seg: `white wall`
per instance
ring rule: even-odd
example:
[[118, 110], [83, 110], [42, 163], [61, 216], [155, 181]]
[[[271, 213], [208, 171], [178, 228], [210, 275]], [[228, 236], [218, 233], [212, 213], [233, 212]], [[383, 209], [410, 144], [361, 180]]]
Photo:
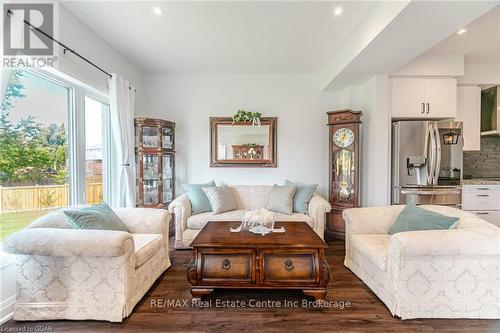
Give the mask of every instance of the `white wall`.
[[1, 252], [0, 248], [0, 291], [0, 325], [1, 325], [10, 319], [13, 315], [16, 297], [16, 273], [15, 256]]
[[[142, 109], [144, 92], [143, 85], [143, 75], [137, 68], [120, 54], [116, 50], [97, 34], [86, 25], [68, 11], [63, 5], [58, 6], [59, 13], [58, 30], [58, 39], [110, 73], [116, 73], [124, 77], [136, 87], [136, 109]], [[107, 92], [107, 76], [75, 56], [68, 52], [64, 55], [61, 48], [59, 50], [57, 66], [59, 70], [73, 77], [102, 91]]]
[[465, 64], [465, 72], [464, 76], [458, 78], [458, 84], [500, 84], [500, 64]]
[[381, 206], [390, 204], [391, 164], [390, 165], [391, 151], [390, 145], [391, 141], [391, 123], [389, 109], [389, 92], [388, 77], [385, 75], [375, 75], [363, 84], [359, 86], [350, 87], [346, 90], [349, 108], [363, 111], [361, 133], [362, 140], [361, 149], [361, 206]]
[[[282, 183], [285, 178], [300, 182], [320, 184], [319, 192], [326, 196], [328, 186], [328, 136], [326, 111], [347, 108], [363, 111], [362, 146], [361, 205], [366, 206], [385, 205], [390, 203], [390, 122], [388, 100], [388, 78], [384, 75], [376, 75], [362, 85], [349, 87], [342, 91], [332, 91], [320, 92], [315, 75], [147, 75], [144, 82], [149, 104], [142, 116], [157, 117], [176, 121], [176, 167], [177, 193], [181, 193], [180, 184], [202, 182], [213, 179], [228, 184], [263, 184]], [[261, 112], [266, 116], [278, 116], [278, 168], [209, 168], [209, 116], [231, 116], [240, 108]]]
[[[205, 182], [212, 179], [229, 184], [264, 184], [283, 183], [286, 178], [297, 182], [318, 183], [320, 192], [326, 195], [328, 178], [328, 138], [326, 122], [326, 111], [342, 106], [341, 94], [333, 92], [322, 94], [317, 83], [317, 77], [312, 75], [238, 75], [145, 75], [145, 88], [148, 107], [145, 112], [138, 112], [138, 115], [168, 119], [176, 122], [176, 165], [177, 193], [181, 192], [179, 185], [183, 183]], [[209, 116], [231, 116], [239, 109], [243, 109], [260, 112], [265, 116], [278, 117], [277, 142], [278, 168], [209, 168]]]

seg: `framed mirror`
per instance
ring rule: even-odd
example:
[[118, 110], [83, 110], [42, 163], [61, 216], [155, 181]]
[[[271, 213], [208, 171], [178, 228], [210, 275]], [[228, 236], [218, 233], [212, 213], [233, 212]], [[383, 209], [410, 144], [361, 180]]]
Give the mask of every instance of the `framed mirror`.
[[254, 125], [250, 122], [241, 122], [233, 123], [232, 117], [210, 117], [211, 153], [210, 167], [277, 167], [277, 149], [276, 140], [277, 118], [273, 117], [262, 117], [260, 126]]

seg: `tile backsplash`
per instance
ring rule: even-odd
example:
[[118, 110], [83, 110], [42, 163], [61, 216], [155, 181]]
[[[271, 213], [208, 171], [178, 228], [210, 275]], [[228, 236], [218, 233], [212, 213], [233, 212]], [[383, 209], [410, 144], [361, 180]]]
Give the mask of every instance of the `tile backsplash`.
[[500, 178], [500, 136], [481, 137], [481, 151], [464, 151], [463, 156], [463, 174], [464, 178], [468, 177], [477, 178]]

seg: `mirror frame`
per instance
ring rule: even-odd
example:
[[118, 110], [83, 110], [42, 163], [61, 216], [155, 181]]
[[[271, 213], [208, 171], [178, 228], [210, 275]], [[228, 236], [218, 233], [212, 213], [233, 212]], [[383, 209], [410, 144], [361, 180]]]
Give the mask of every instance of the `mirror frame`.
[[269, 159], [249, 160], [219, 160], [217, 155], [218, 149], [217, 150], [218, 126], [221, 125], [246, 126], [252, 126], [252, 122], [240, 122], [233, 124], [233, 121], [231, 117], [210, 117], [210, 140], [211, 144], [210, 155], [210, 167], [277, 167], [277, 117], [261, 117], [261, 125], [269, 125], [269, 133], [270, 143]]

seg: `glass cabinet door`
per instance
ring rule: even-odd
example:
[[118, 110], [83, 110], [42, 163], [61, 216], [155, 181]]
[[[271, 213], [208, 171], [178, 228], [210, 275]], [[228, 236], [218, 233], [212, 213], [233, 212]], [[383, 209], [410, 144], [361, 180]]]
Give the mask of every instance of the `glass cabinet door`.
[[163, 191], [162, 195], [163, 203], [168, 203], [172, 201], [173, 197], [173, 181], [174, 183], [173, 174], [173, 155], [169, 154], [165, 154], [162, 158], [162, 168], [163, 166], [162, 175], [162, 179]]
[[334, 152], [333, 165], [333, 179], [334, 181], [332, 185], [333, 189], [334, 199], [336, 201], [350, 201], [354, 193], [354, 166], [355, 168], [354, 159], [354, 152], [346, 149], [341, 149]]
[[152, 127], [144, 126], [143, 129], [143, 147], [150, 148], [155, 148], [159, 147], [159, 143], [158, 128], [156, 127]]
[[167, 149], [173, 149], [174, 142], [174, 138], [173, 129], [169, 127], [165, 127], [163, 128], [162, 129], [162, 148]]
[[145, 205], [154, 205], [158, 204], [159, 200], [158, 196], [159, 194], [158, 189], [159, 181], [158, 177], [159, 171], [159, 155], [144, 155], [143, 158], [143, 199]]

